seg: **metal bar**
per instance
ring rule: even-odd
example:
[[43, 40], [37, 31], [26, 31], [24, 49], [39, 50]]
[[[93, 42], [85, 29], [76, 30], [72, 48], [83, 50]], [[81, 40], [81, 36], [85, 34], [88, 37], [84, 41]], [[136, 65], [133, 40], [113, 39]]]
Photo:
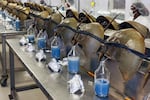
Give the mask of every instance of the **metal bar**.
[[[20, 57], [16, 54], [16, 53], [11, 47], [8, 42], [9, 51], [10, 61], [10, 89], [11, 93], [10, 97], [17, 98], [17, 95], [14, 93], [18, 92], [16, 91], [15, 82], [15, 76], [14, 73], [15, 75], [14, 64], [14, 55], [15, 53], [18, 58]], [[53, 100], [51, 96], [50, 95], [40, 83], [38, 80], [28, 68], [21, 59], [20, 60], [24, 65], [26, 70], [37, 84], [37, 85], [43, 92], [48, 99], [49, 100]]]
[[16, 93], [15, 88], [15, 81], [14, 68], [14, 55], [11, 49], [9, 49], [10, 63], [10, 86], [11, 96], [16, 100], [15, 98], [16, 94], [15, 91]]
[[78, 0], [78, 12], [80, 12], [80, 0]]
[[2, 33], [2, 34], [6, 36], [10, 35], [14, 36], [15, 35], [21, 35], [26, 34], [26, 31], [6, 31]]
[[[29, 69], [25, 66], [26, 71], [27, 71], [32, 78], [37, 84], [39, 88], [40, 88], [48, 99], [49, 100], [53, 100], [49, 93], [46, 91], [38, 80]], [[20, 61], [23, 62], [22, 60]], [[23, 63], [23, 64], [24, 64], [25, 63]]]
[[24, 91], [27, 90], [39, 88], [36, 84], [32, 84], [27, 86], [16, 87], [16, 92]]
[[6, 43], [5, 39], [6, 41], [6, 36], [2, 34], [2, 75], [7, 75], [7, 71], [6, 68], [7, 70], [6, 65], [7, 67], [6, 62]]

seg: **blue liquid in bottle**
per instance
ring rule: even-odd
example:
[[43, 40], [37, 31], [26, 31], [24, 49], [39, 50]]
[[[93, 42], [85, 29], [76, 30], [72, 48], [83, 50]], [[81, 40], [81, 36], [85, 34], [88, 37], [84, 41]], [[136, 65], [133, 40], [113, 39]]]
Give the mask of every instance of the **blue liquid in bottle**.
[[109, 80], [102, 78], [100, 79], [96, 79], [95, 81], [95, 85], [94, 90], [95, 88], [95, 94], [99, 96], [100, 97], [107, 97], [109, 92], [109, 87], [110, 85]]
[[15, 23], [16, 31], [20, 31], [20, 19], [19, 21], [18, 17]]
[[73, 57], [68, 57], [68, 71], [71, 73], [78, 73], [80, 64], [79, 57], [75, 57], [71, 56]]
[[6, 15], [4, 11], [2, 12], [2, 16], [5, 20], [6, 19]]
[[33, 35], [28, 35], [27, 37], [29, 41], [29, 43], [34, 43], [35, 36]]
[[43, 38], [39, 38], [38, 41], [38, 49], [41, 49], [46, 48], [46, 40]]
[[52, 57], [58, 59], [60, 59], [60, 50], [59, 46], [51, 46], [52, 53]]

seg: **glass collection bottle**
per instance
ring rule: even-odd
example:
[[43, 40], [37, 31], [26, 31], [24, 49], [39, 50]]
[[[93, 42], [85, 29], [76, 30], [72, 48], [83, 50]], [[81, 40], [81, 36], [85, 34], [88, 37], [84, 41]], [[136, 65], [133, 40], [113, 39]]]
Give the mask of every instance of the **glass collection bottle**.
[[105, 64], [105, 62], [106, 60], [102, 61], [101, 61], [98, 67], [95, 71], [94, 83], [95, 85], [94, 86], [95, 94], [99, 97], [107, 97], [109, 92], [110, 82], [109, 83], [110, 77], [110, 73]]
[[2, 10], [2, 15], [3, 19], [6, 19], [6, 10], [4, 10], [3, 12]]
[[68, 54], [68, 72], [73, 73], [75, 74], [79, 72], [80, 61], [80, 57], [77, 55], [76, 50], [76, 45], [72, 46], [72, 47]]
[[27, 38], [29, 43], [34, 43], [35, 41], [35, 36], [37, 32], [36, 27], [33, 23], [32, 26], [31, 24], [27, 30]]
[[20, 31], [21, 27], [20, 28], [20, 24], [21, 26], [20, 21], [18, 17], [15, 22], [15, 25], [16, 31]]
[[47, 33], [45, 29], [41, 29], [39, 32], [38, 36], [37, 34], [37, 39], [38, 49], [42, 49], [46, 48], [46, 42], [48, 38], [48, 37]]
[[59, 41], [57, 36], [54, 36], [54, 38], [51, 43], [51, 53], [52, 57], [58, 60], [59, 58], [60, 60], [60, 46]]

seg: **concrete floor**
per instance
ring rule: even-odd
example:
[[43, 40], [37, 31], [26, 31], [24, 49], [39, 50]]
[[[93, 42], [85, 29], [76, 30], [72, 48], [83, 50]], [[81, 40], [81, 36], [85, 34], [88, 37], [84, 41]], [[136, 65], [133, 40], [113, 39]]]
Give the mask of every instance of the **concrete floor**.
[[[19, 99], [17, 100], [47, 100], [47, 99], [40, 89], [38, 87], [37, 89], [27, 90], [28, 91], [17, 92], [18, 97]], [[16, 78], [15, 82], [16, 80], [16, 85], [19, 86], [31, 84], [34, 84], [34, 82], [31, 78], [27, 72], [22, 70], [23, 71], [16, 71]], [[10, 82], [8, 77], [7, 86], [5, 87], [1, 87], [0, 85], [0, 100], [9, 100], [9, 99], [8, 95], [10, 94], [10, 90], [9, 86], [10, 88]], [[17, 66], [16, 70], [17, 69], [23, 69], [23, 66], [17, 58], [15, 58], [15, 66]], [[1, 61], [0, 59], [0, 79], [1, 77], [1, 72], [2, 72], [1, 70], [2, 66]], [[9, 59], [8, 56], [8, 48], [7, 51], [7, 59]], [[1, 43], [0, 45], [0, 53], [1, 51]], [[9, 66], [8, 62], [10, 61], [7, 61], [7, 66]]]

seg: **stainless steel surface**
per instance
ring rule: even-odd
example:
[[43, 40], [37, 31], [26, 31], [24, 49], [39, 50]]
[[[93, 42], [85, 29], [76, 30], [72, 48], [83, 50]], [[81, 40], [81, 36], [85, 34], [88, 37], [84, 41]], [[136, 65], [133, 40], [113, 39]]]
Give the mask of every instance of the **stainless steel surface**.
[[[122, 100], [120, 99], [116, 99], [111, 96], [108, 97], [110, 98], [99, 98], [94, 95], [93, 86], [93, 79], [83, 72], [81, 73], [81, 77], [84, 83], [85, 89], [85, 93], [80, 95], [70, 94], [68, 90], [67, 81], [72, 75], [67, 72], [67, 68], [65, 67], [63, 67], [63, 71], [59, 73], [54, 73], [49, 70], [46, 66], [45, 63], [37, 62], [34, 57], [34, 55], [35, 54], [24, 51], [24, 47], [21, 47], [19, 44], [19, 39], [6, 39], [7, 43], [10, 49], [11, 54], [10, 56], [12, 63], [11, 61], [12, 66], [9, 67], [13, 68], [13, 61], [14, 62], [12, 58], [13, 56], [12, 54], [16, 54], [17, 56], [24, 65], [28, 72], [31, 76], [36, 82], [40, 88], [43, 92], [48, 98], [49, 99], [53, 98], [55, 100], [64, 100], [62, 99], [69, 100]], [[13, 83], [12, 86], [14, 88], [13, 86], [15, 85], [14, 81], [12, 80]], [[51, 97], [49, 97], [50, 94]], [[12, 74], [14, 73], [13, 71]], [[50, 54], [49, 55], [50, 57]]]

